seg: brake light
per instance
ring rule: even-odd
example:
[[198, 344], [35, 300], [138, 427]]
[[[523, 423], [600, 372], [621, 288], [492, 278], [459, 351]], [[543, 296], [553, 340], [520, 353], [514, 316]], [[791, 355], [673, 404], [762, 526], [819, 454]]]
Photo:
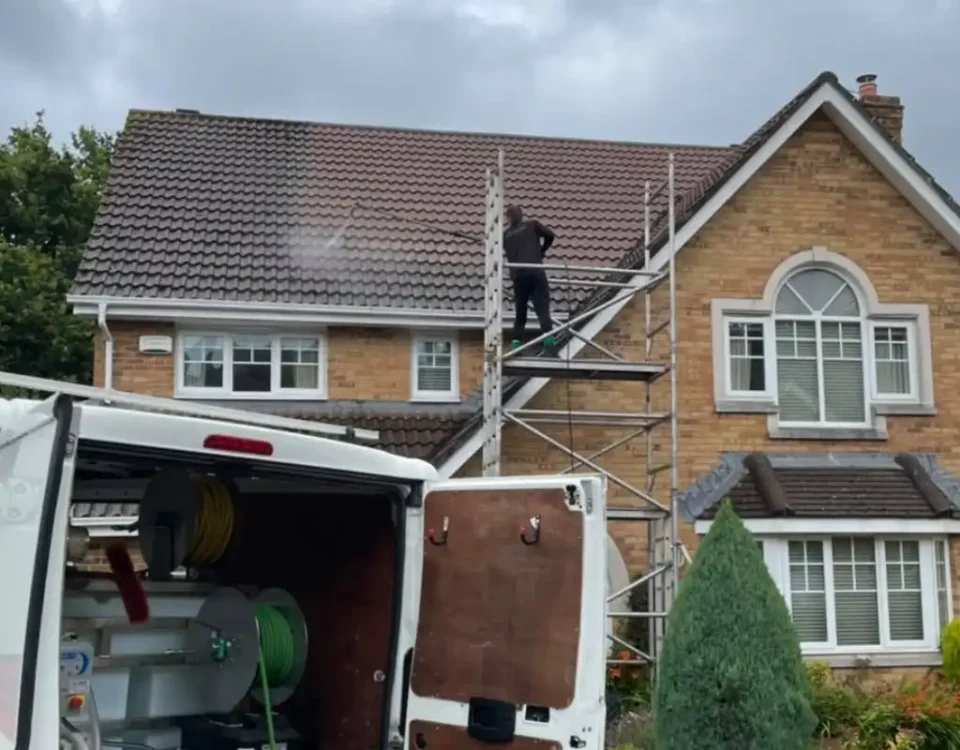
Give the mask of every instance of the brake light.
[[269, 456], [273, 454], [273, 445], [267, 441], [226, 435], [213, 434], [206, 437], [203, 443], [204, 448], [229, 452], [240, 453], [264, 456]]

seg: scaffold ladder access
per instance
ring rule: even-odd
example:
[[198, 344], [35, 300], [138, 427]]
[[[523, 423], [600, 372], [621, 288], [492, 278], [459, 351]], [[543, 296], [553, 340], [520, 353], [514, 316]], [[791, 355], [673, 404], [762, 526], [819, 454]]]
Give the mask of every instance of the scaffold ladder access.
[[[500, 150], [496, 168], [487, 169], [485, 205], [484, 359], [482, 472], [486, 476], [500, 475], [504, 424], [512, 425], [531, 433], [569, 457], [572, 463], [562, 473], [583, 470], [603, 474], [610, 484], [632, 500], [628, 506], [607, 508], [607, 522], [647, 522], [650, 555], [648, 571], [623, 589], [607, 595], [608, 605], [643, 585], [649, 593], [648, 612], [606, 612], [613, 619], [650, 618], [649, 644], [630, 643], [615, 632], [610, 636], [614, 645], [631, 654], [629, 659], [610, 659], [611, 663], [656, 665], [670, 608], [678, 585], [680, 565], [684, 557], [680, 541], [676, 506], [678, 494], [677, 363], [677, 331], [675, 265], [675, 188], [673, 152], [667, 154], [665, 180], [655, 189], [645, 182], [643, 208], [643, 264], [641, 268], [596, 267], [549, 262], [539, 265], [508, 263], [504, 257], [504, 153]], [[551, 288], [564, 286], [591, 289], [594, 295], [570, 311], [563, 323], [509, 351], [504, 350], [504, 274], [515, 268], [539, 267], [549, 276]], [[557, 410], [514, 408], [504, 403], [504, 378], [549, 378], [587, 381], [614, 380], [644, 383], [644, 406], [622, 411]], [[602, 311], [621, 306], [639, 294], [644, 296], [644, 352], [616, 353], [584, 333], [585, 325]], [[639, 487], [602, 466], [599, 462], [611, 452], [642, 437], [646, 442], [645, 483]], [[548, 434], [540, 425], [566, 425], [569, 429], [618, 428], [625, 434], [588, 456]], [[666, 320], [655, 320], [651, 294], [664, 283], [668, 284], [669, 313]], [[658, 429], [671, 431], [667, 456], [656, 456], [654, 434]], [[654, 411], [654, 387], [669, 388], [669, 411]], [[538, 351], [547, 338], [563, 342], [560, 351], [549, 357]], [[668, 347], [653, 348], [657, 336], [669, 336]], [[669, 489], [657, 476], [669, 471]], [[659, 362], [653, 356], [665, 349], [670, 354]], [[654, 242], [664, 255], [653, 258]], [[666, 209], [654, 214], [652, 206], [663, 204]]]

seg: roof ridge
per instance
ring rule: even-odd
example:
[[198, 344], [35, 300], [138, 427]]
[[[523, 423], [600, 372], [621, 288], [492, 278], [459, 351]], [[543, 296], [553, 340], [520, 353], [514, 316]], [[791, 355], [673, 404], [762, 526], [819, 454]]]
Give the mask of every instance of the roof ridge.
[[169, 110], [137, 108], [128, 109], [124, 130], [129, 126], [132, 117], [142, 115], [186, 119], [206, 119], [293, 126], [297, 125], [321, 128], [417, 134], [421, 135], [458, 136], [496, 140], [517, 140], [574, 143], [628, 147], [718, 151], [727, 151], [740, 147], [733, 145], [689, 144], [626, 140], [610, 138], [594, 138], [567, 136], [556, 136], [516, 132], [498, 132], [383, 125], [343, 122], [305, 120], [294, 118], [278, 118], [212, 113], [180, 109]]

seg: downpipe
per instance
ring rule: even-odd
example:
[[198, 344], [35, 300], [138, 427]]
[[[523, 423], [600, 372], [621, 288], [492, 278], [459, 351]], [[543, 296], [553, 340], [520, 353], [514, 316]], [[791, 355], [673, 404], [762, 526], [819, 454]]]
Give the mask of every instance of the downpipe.
[[114, 339], [107, 324], [106, 314], [107, 310], [106, 303], [101, 302], [98, 306], [97, 324], [104, 337], [104, 379], [103, 388], [113, 390]]

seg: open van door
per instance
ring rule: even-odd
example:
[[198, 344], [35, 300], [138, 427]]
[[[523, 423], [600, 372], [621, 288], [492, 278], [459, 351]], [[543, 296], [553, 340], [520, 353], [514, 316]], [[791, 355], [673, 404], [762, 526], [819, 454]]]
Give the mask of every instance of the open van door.
[[449, 750], [503, 743], [519, 750], [543, 750], [566, 747], [602, 750], [604, 738], [606, 532], [604, 482], [600, 477], [548, 476], [448, 480], [425, 488], [422, 513], [411, 515], [408, 540], [417, 532], [423, 541], [421, 583], [413, 655], [404, 681], [409, 684], [403, 721], [406, 750]]
[[72, 404], [68, 397], [58, 395], [34, 405], [21, 401], [0, 401], [0, 591], [4, 603], [0, 624], [0, 750], [22, 750], [58, 747], [59, 719], [58, 673], [60, 614], [57, 605], [61, 597], [66, 534], [67, 512], [59, 513], [60, 505], [68, 502], [73, 468], [65, 475], [64, 465], [74, 450], [71, 436]]

